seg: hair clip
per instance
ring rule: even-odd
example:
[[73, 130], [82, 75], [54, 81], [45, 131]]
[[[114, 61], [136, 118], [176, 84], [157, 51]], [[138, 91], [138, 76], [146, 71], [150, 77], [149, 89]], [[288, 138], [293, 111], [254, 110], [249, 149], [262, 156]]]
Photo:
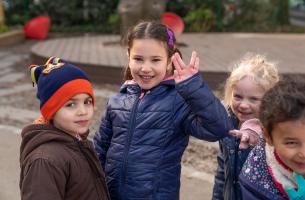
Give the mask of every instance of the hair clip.
[[174, 34], [171, 30], [167, 28], [168, 39], [168, 43], [169, 45], [174, 47]]

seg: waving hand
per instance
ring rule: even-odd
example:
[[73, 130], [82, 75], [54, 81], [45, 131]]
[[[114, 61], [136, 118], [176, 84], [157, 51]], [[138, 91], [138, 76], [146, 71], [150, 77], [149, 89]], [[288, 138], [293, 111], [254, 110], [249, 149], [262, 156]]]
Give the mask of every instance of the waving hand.
[[191, 77], [199, 71], [199, 57], [198, 57], [196, 52], [194, 51], [193, 50], [192, 55], [190, 61], [190, 62], [187, 66], [183, 61], [178, 53], [175, 53], [172, 58], [172, 61], [175, 67], [174, 73], [174, 77], [176, 84], [181, 82]]

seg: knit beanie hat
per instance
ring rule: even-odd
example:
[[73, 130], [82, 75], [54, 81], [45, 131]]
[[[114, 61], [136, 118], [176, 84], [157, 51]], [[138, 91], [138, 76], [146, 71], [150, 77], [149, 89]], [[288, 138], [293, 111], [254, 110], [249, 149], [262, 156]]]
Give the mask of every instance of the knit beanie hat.
[[54, 57], [50, 57], [45, 65], [30, 65], [31, 76], [33, 83], [37, 85], [37, 97], [40, 101], [40, 110], [42, 115], [47, 122], [51, 120], [55, 113], [71, 98], [76, 95], [80, 93], [85, 93], [90, 94], [94, 103], [94, 99], [93, 90], [91, 84], [86, 74], [82, 70], [77, 67], [58, 58]]

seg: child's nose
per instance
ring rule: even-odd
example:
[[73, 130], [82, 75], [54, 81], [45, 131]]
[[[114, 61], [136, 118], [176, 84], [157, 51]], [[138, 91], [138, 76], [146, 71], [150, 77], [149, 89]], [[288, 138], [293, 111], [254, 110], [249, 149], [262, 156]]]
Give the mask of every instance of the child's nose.
[[81, 105], [80, 107], [79, 105], [78, 114], [81, 115], [86, 115], [88, 112], [88, 110], [85, 105]]
[[242, 100], [240, 104], [240, 107], [243, 108], [248, 108], [249, 106], [249, 102], [248, 104], [247, 100]]
[[141, 71], [144, 72], [148, 72], [152, 69], [149, 67], [149, 64], [145, 63], [141, 66]]

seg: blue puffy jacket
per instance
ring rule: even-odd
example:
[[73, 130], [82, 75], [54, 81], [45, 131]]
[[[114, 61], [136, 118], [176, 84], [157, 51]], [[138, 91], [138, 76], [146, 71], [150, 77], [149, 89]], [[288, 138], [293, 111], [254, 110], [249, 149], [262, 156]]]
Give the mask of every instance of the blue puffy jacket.
[[106, 113], [102, 120], [99, 130], [94, 137], [94, 144], [100, 158], [101, 163], [105, 171], [107, 182], [112, 199], [149, 200], [147, 199], [160, 200], [174, 200], [179, 198], [181, 163], [180, 165], [182, 155], [189, 141], [189, 135], [208, 141], [216, 141], [228, 134], [228, 121], [226, 112], [223, 106], [220, 102], [211, 92], [207, 85], [203, 83], [199, 73], [175, 86], [174, 80], [163, 81], [157, 86], [146, 92], [144, 96], [140, 98], [141, 88], [135, 84], [123, 85], [119, 93], [112, 97], [108, 103]]

